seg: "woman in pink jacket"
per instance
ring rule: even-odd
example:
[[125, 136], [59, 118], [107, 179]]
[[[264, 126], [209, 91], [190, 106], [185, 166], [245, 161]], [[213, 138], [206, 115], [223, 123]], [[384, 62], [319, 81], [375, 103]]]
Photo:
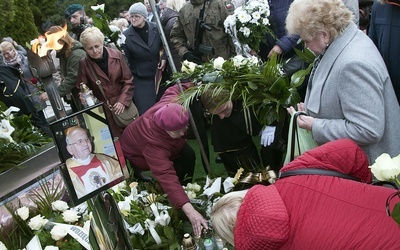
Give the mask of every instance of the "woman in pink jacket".
[[[391, 194], [396, 193], [395, 189], [371, 185], [372, 175], [368, 167], [368, 160], [362, 149], [349, 139], [341, 139], [323, 145], [307, 152], [282, 168], [281, 175], [288, 175], [287, 177], [278, 179], [275, 184], [268, 186], [257, 185], [247, 191], [231, 192], [220, 199], [213, 208], [211, 216], [213, 227], [220, 237], [235, 246], [237, 250], [246, 249], [253, 250], [264, 249], [398, 249], [397, 242], [400, 238], [400, 228], [394, 220], [386, 214], [386, 200]], [[295, 171], [306, 169], [329, 170], [339, 175], [345, 174], [341, 177], [316, 174], [289, 175]], [[389, 202], [390, 212], [399, 201], [400, 197], [396, 197]], [[346, 178], [358, 179], [358, 181]]]

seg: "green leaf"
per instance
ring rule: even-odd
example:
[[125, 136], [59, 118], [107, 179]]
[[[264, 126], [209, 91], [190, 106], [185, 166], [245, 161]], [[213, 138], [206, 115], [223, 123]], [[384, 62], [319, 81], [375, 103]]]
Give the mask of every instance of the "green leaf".
[[166, 237], [167, 238], [172, 241], [176, 240], [176, 238], [174, 234], [174, 230], [170, 227], [168, 226], [164, 226], [166, 227], [163, 227], [164, 234]]
[[394, 206], [393, 212], [392, 210], [392, 215], [391, 215], [394, 220], [400, 225], [400, 202], [398, 203]]

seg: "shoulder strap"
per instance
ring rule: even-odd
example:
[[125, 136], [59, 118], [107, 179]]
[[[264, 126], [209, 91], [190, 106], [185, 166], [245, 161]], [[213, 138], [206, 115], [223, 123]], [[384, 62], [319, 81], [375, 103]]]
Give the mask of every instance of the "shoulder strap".
[[108, 99], [107, 98], [101, 85], [101, 81], [99, 80], [97, 75], [94, 70], [87, 57], [85, 59], [89, 69], [91, 72], [96, 82], [96, 84], [99, 88], [101, 92], [107, 103], [108, 108], [111, 110], [113, 109], [111, 104], [110, 104]]
[[317, 175], [332, 176], [351, 180], [359, 182], [361, 182], [361, 180], [353, 176], [341, 173], [336, 171], [323, 169], [311, 168], [303, 168], [305, 169], [288, 170], [290, 171], [280, 172], [279, 175], [279, 179], [292, 176], [303, 175]]

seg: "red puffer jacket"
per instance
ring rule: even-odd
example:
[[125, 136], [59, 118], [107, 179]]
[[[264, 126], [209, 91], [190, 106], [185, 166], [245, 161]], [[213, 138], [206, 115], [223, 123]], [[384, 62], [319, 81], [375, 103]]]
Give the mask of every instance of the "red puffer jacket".
[[[366, 155], [352, 140], [343, 139], [327, 143], [304, 154], [280, 170], [285, 171], [304, 168], [316, 168], [332, 170], [351, 175], [360, 179], [363, 183], [337, 177], [316, 175], [302, 175], [283, 178], [278, 180], [273, 186], [256, 186], [249, 190], [238, 213], [236, 227], [234, 233], [235, 249], [261, 250], [268, 249], [399, 249], [398, 241], [400, 237], [400, 228], [393, 219], [386, 214], [386, 200], [395, 190], [393, 189], [365, 184], [371, 182], [371, 176]], [[390, 202], [391, 211], [400, 199], [397, 197]]]

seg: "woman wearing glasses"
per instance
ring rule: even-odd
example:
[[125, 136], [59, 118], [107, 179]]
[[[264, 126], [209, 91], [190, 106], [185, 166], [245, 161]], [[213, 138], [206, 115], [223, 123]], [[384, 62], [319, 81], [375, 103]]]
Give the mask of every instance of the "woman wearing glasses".
[[156, 84], [155, 77], [158, 72], [164, 70], [166, 63], [166, 57], [160, 58], [160, 52], [163, 46], [159, 33], [155, 24], [147, 21], [147, 10], [144, 4], [140, 3], [136, 3], [131, 6], [129, 10], [131, 26], [124, 32], [126, 38], [125, 43], [121, 44], [121, 46], [128, 60], [128, 63], [134, 79], [133, 83], [135, 87], [134, 100], [140, 115], [141, 115], [156, 103], [158, 84]]
[[[0, 45], [0, 51], [3, 57], [0, 65], [2, 65], [16, 69], [15, 71], [8, 69], [0, 70], [2, 71], [0, 79], [2, 81], [12, 81], [14, 77], [17, 81], [17, 84], [15, 84], [15, 88], [9, 88], [9, 90], [3, 91], [3, 97], [8, 98], [17, 99], [17, 93], [12, 93], [17, 91], [19, 84], [22, 90], [24, 100], [20, 100], [18, 106], [24, 114], [30, 115], [32, 112], [31, 120], [33, 125], [38, 127], [43, 132], [50, 136], [52, 135], [48, 127], [46, 118], [43, 110], [47, 107], [46, 103], [47, 99], [47, 95], [44, 91], [39, 89], [38, 79], [34, 77], [30, 69], [28, 58], [14, 47], [14, 44], [8, 41], [3, 41]], [[3, 71], [14, 72], [13, 77], [8, 77], [7, 77]], [[31, 105], [34, 107], [23, 108], [27, 105]]]

